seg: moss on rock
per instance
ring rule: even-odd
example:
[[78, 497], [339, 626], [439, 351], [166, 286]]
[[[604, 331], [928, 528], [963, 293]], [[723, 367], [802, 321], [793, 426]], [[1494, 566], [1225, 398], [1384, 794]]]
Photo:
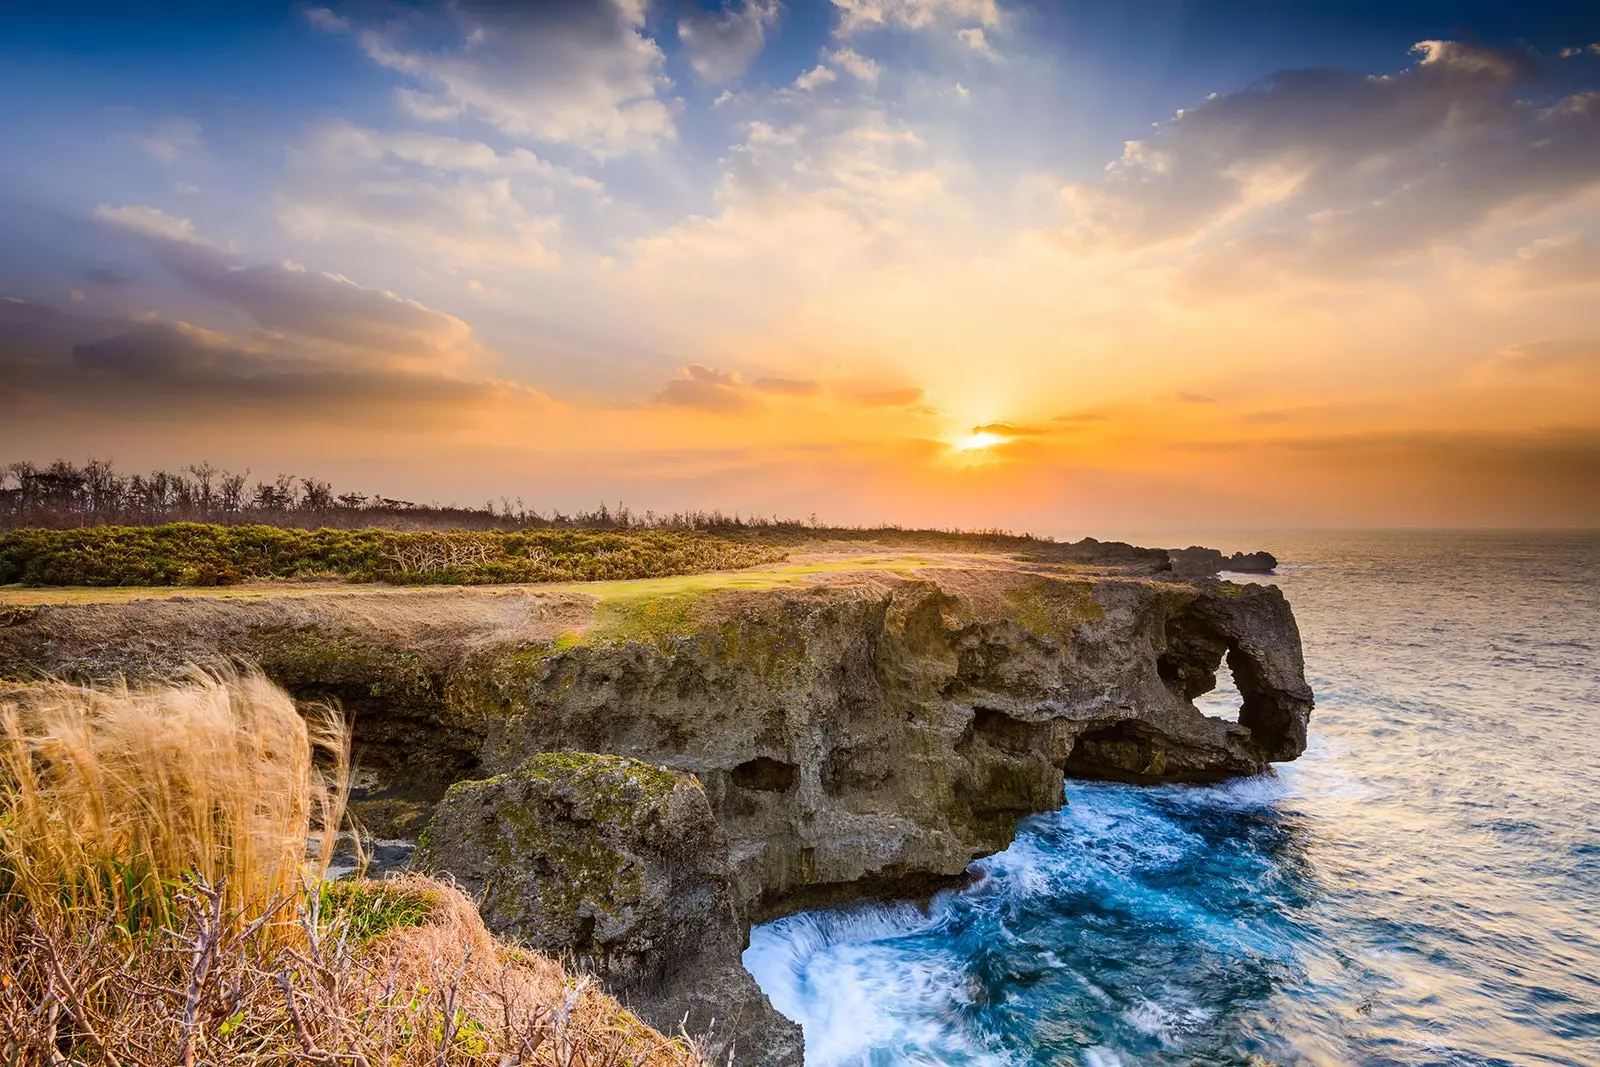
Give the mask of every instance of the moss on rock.
[[1024, 583], [1009, 592], [1005, 599], [1006, 616], [1035, 632], [1066, 641], [1081, 623], [1104, 618], [1104, 609], [1094, 597], [1094, 583], [1050, 578], [1039, 578]]

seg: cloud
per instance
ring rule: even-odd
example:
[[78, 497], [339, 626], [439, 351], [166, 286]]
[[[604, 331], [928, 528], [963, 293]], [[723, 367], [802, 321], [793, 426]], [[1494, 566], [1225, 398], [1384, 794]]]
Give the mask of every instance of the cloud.
[[1019, 425], [1003, 422], [997, 422], [972, 427], [973, 435], [986, 434], [997, 436], [1012, 437], [1045, 436], [1055, 431], [1048, 428], [1024, 425]]
[[955, 21], [976, 23], [985, 27], [997, 27], [1002, 21], [1001, 11], [997, 0], [831, 0], [841, 15], [837, 32], [844, 34], [878, 28], [923, 29], [940, 23]]
[[797, 77], [794, 84], [796, 88], [805, 91], [809, 91], [821, 86], [829, 84], [837, 80], [837, 75], [829, 68], [823, 65], [819, 65], [801, 74]]
[[879, 65], [872, 59], [862, 55], [849, 47], [841, 47], [824, 53], [824, 59], [833, 64], [860, 81], [872, 84], [877, 82], [880, 72]]
[[859, 405], [866, 407], [910, 407], [918, 404], [926, 398], [926, 390], [918, 387], [903, 387], [892, 389], [858, 393], [853, 397]]
[[995, 55], [988, 41], [984, 31], [981, 27], [971, 27], [956, 30], [956, 35], [969, 49], [982, 55], [991, 56]]
[[1579, 234], [1560, 238], [1543, 238], [1519, 249], [1514, 256], [1490, 269], [1489, 276], [1493, 285], [1523, 292], [1565, 290], [1600, 286], [1600, 246]]
[[199, 236], [191, 219], [175, 217], [155, 207], [142, 205], [111, 206], [103, 204], [96, 208], [94, 215], [99, 220], [146, 237], [153, 237], [197, 246], [214, 247], [213, 243]]
[[1466, 383], [1478, 388], [1589, 389], [1600, 388], [1600, 338], [1578, 338], [1525, 343], [1507, 347], [1469, 370]]
[[728, 152], [717, 192], [717, 212], [709, 216], [691, 216], [629, 246], [637, 265], [653, 274], [674, 273], [681, 281], [704, 281], [706, 271], [722, 266], [739, 271], [738, 282], [748, 285], [757, 274], [764, 279], [762, 291], [777, 299], [794, 291], [765, 287], [801, 284], [803, 279], [841, 282], [868, 261], [892, 258], [895, 243], [927, 231], [922, 227], [946, 205], [942, 176], [927, 162], [931, 153], [918, 133], [876, 108], [843, 108], [817, 102], [807, 120], [783, 127], [760, 121], [749, 123], [746, 139]]
[[314, 127], [289, 154], [289, 163], [278, 197], [277, 220], [292, 236], [311, 241], [380, 241], [402, 246], [462, 267], [486, 263], [545, 268], [561, 261], [549, 244], [560, 228], [554, 205], [568, 196], [591, 200], [604, 194], [600, 183], [521, 148], [502, 153], [479, 141], [415, 132], [384, 132], [334, 121]]
[[822, 391], [821, 383], [811, 380], [764, 377], [753, 382], [752, 388], [759, 392], [796, 397], [811, 397], [819, 395]]
[[41, 306], [0, 301], [0, 398], [36, 418], [59, 418], [61, 413], [112, 415], [119, 419], [240, 417], [410, 425], [460, 419], [466, 410], [506, 401], [549, 403], [540, 395], [513, 384], [410, 369], [400, 363], [344, 360], [342, 350], [273, 334], [235, 335], [178, 321], [119, 322], [69, 315]]
[[703, 81], [714, 84], [728, 82], [740, 76], [764, 47], [767, 29], [776, 23], [782, 5], [776, 0], [729, 0], [718, 13], [692, 7], [678, 22], [678, 34], [689, 59], [690, 66]]
[[674, 103], [664, 95], [671, 89], [660, 47], [645, 32], [645, 4], [635, 0], [579, 0], [556, 4], [505, 4], [487, 0], [464, 0], [445, 6], [411, 9], [394, 20], [358, 30], [357, 39], [368, 58], [414, 82], [413, 92], [404, 99], [411, 115], [471, 114], [515, 138], [573, 146], [601, 158], [646, 149], [675, 136]]
[[133, 139], [140, 149], [161, 162], [170, 165], [198, 151], [203, 144], [200, 124], [195, 119], [179, 116], [164, 120], [151, 132]]
[[350, 32], [353, 28], [349, 20], [341, 17], [326, 7], [308, 7], [303, 10], [304, 17], [316, 28], [328, 33], [343, 33]]
[[730, 414], [749, 410], [753, 405], [753, 400], [745, 393], [737, 373], [720, 371], [701, 364], [691, 364], [680, 369], [680, 377], [669, 381], [655, 396], [654, 402], [659, 405], [685, 408], [713, 414]]
[[1217, 403], [1216, 399], [1207, 395], [1186, 391], [1179, 391], [1173, 394], [1173, 398], [1180, 403], [1195, 405], [1213, 405]]
[[194, 291], [223, 301], [248, 314], [259, 327], [275, 332], [296, 334], [352, 349], [388, 364], [440, 365], [460, 363], [477, 355], [480, 349], [464, 321], [388, 291], [366, 288], [341, 275], [311, 271], [292, 263], [231, 267], [215, 255], [171, 248], [158, 258]]
[[98, 267], [84, 270], [82, 276], [87, 281], [104, 288], [113, 289], [125, 287], [133, 282], [131, 278], [111, 268]]
[[1580, 93], [1543, 108], [1525, 100], [1539, 76], [1528, 55], [1443, 41], [1417, 44], [1418, 62], [1398, 73], [1376, 76], [1341, 70], [1287, 70], [1243, 91], [1213, 96], [1162, 124], [1152, 138], [1130, 142], [1100, 178], [1067, 186], [1062, 197], [1072, 217], [1066, 236], [1075, 245], [1134, 249], [1168, 242], [1212, 244], [1191, 269], [1220, 287], [1248, 288], [1251, 270], [1352, 273], [1467, 234], [1492, 220], [1515, 221], [1573, 199], [1600, 184], [1600, 96]]

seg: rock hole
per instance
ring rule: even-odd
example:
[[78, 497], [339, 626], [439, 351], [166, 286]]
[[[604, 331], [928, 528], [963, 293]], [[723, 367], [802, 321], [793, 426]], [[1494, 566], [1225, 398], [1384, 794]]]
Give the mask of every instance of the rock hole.
[[1230, 722], [1238, 722], [1243, 700], [1230, 668], [1225, 659], [1216, 670], [1216, 687], [1209, 692], [1197, 695], [1193, 701], [1198, 710], [1210, 717], [1218, 718]]
[[730, 777], [734, 785], [747, 789], [768, 792], [782, 792], [793, 788], [798, 776], [798, 768], [794, 765], [763, 756], [740, 764], [731, 771]]

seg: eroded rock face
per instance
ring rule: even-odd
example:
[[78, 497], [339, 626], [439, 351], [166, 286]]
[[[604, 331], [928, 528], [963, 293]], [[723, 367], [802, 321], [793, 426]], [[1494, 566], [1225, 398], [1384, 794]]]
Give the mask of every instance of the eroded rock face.
[[[1275, 587], [1135, 576], [1041, 573], [1000, 566], [826, 576], [808, 584], [746, 592], [724, 591], [638, 604], [621, 629], [605, 630], [590, 603], [535, 592], [408, 594], [387, 600], [163, 602], [43, 609], [0, 630], [0, 677], [39, 673], [146, 676], [231, 654], [254, 659], [299, 698], [337, 697], [354, 712], [357, 747], [376, 776], [363, 802], [431, 804], [460, 781], [441, 806], [423, 857], [470, 883], [508, 870], [521, 888], [486, 905], [492, 927], [592, 957], [617, 989], [642, 992], [658, 982], [662, 1005], [706, 1006], [745, 996], [734, 983], [747, 922], [822, 903], [879, 895], [913, 895], [961, 876], [973, 859], [1006, 847], [1020, 818], [1061, 803], [1064, 775], [1143, 781], [1208, 780], [1253, 772], [1303, 751], [1313, 696], [1304, 680], [1299, 635], [1289, 606]], [[699, 780], [691, 798], [642, 792], [627, 809], [654, 813], [611, 833], [612, 814], [572, 778], [553, 779], [549, 753], [620, 755]], [[572, 882], [555, 861], [582, 839], [641, 876], [561, 912], [545, 885]], [[731, 978], [707, 1001], [680, 980], [685, 945], [669, 935], [694, 924], [672, 901], [686, 884], [683, 906], [733, 922], [694, 928], [709, 948], [698, 969]], [[1238, 723], [1204, 716], [1191, 701], [1212, 688], [1225, 658], [1243, 697]], [[707, 843], [694, 858], [675, 853], [661, 826]], [[500, 814], [517, 806], [537, 814], [522, 827]], [[403, 805], [408, 827], [427, 812]]]
[[451, 874], [475, 899], [489, 928], [556, 957], [569, 955], [649, 1024], [670, 1035], [684, 1023], [693, 1034], [711, 1030], [719, 1061], [732, 1049], [738, 1063], [799, 1064], [803, 1044], [799, 1026], [776, 1012], [739, 960], [749, 930], [733, 884], [726, 839], [696, 778], [626, 758], [577, 753], [537, 755], [512, 772], [487, 780], [456, 783], [443, 798], [414, 858], [414, 868]]
[[[1006, 847], [1021, 816], [1059, 805], [1064, 774], [1132, 780], [1205, 780], [1257, 771], [1271, 760], [1293, 759], [1303, 748], [1312, 695], [1303, 680], [1298, 636], [1286, 602], [1270, 587], [1045, 578], [941, 575], [938, 580], [906, 580], [868, 590], [766, 593], [746, 599], [721, 623], [663, 643], [583, 646], [533, 662], [500, 660], [469, 679], [459, 699], [486, 709], [485, 769], [512, 769], [536, 751], [568, 749], [622, 753], [698, 774], [729, 837], [743, 897], [758, 915], [779, 914], [870, 886], [914, 892], [937, 878], [960, 876], [972, 859]], [[1203, 716], [1190, 700], [1215, 686], [1215, 670], [1226, 655], [1245, 699], [1238, 724]]]

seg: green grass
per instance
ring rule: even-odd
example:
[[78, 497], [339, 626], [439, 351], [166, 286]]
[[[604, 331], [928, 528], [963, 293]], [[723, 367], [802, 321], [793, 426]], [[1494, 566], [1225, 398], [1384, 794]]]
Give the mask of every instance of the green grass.
[[0, 585], [117, 587], [122, 586], [216, 587], [261, 580], [315, 579], [402, 584], [493, 584], [625, 580], [733, 569], [782, 560], [788, 553], [779, 547], [697, 533], [557, 531], [419, 533], [373, 530], [300, 530], [263, 526], [223, 526], [181, 523], [154, 527], [95, 527], [67, 530], [24, 529], [0, 535]]
[[350, 934], [359, 944], [395, 929], [423, 926], [440, 903], [437, 894], [386, 885], [382, 882], [362, 879], [325, 882], [320, 887], [322, 913], [326, 922], [342, 917]]

